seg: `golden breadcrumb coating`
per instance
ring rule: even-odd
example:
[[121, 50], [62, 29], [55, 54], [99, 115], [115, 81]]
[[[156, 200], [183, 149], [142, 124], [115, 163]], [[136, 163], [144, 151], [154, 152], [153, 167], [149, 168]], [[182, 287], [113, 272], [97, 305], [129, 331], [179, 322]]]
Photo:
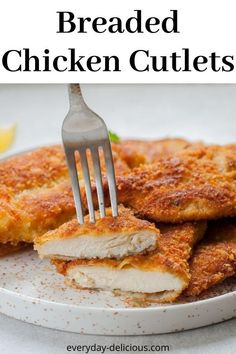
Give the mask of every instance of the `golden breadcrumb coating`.
[[192, 148], [176, 153], [174, 157], [161, 158], [151, 165], [146, 165], [133, 169], [129, 175], [124, 177], [117, 177], [118, 195], [119, 202], [134, 209], [139, 215], [150, 220], [174, 223], [195, 220], [212, 219], [236, 215], [236, 145], [230, 146], [217, 146]]
[[172, 155], [180, 151], [196, 146], [203, 146], [203, 143], [191, 143], [187, 140], [175, 138], [156, 140], [123, 140], [119, 143], [112, 145], [112, 150], [116, 152], [122, 160], [126, 162], [131, 169], [139, 166], [143, 164], [150, 164], [160, 157]]
[[[0, 198], [4, 200], [8, 201], [17, 194], [23, 191], [30, 190], [38, 190], [40, 187], [49, 188], [62, 181], [67, 180], [69, 177], [63, 149], [59, 144], [54, 146], [39, 148], [30, 152], [24, 153], [7, 159], [0, 162]], [[127, 164], [120, 159], [120, 158], [115, 151], [113, 157], [114, 160], [116, 171], [119, 175], [129, 171]], [[77, 158], [77, 167], [81, 173], [81, 169], [78, 156]], [[102, 170], [105, 171], [105, 163], [103, 158], [102, 161]], [[91, 166], [91, 158], [89, 155], [89, 163]]]
[[10, 243], [2, 244], [0, 244], [0, 257], [6, 256], [17, 252], [22, 250], [29, 246], [27, 243], [21, 242], [15, 245], [14, 245]]
[[[72, 218], [75, 213], [74, 202], [67, 168], [63, 150], [61, 146], [57, 145], [55, 146], [39, 148], [33, 151], [16, 156], [0, 162], [0, 242], [4, 243], [9, 242], [16, 242], [23, 241], [31, 243], [37, 235], [41, 235], [52, 229], [56, 228]], [[112, 144], [114, 165], [117, 176], [123, 176], [129, 173], [130, 169], [127, 162], [130, 161], [130, 153], [124, 153], [127, 149], [125, 145], [121, 154], [120, 149], [123, 143], [116, 144]], [[154, 143], [158, 150], [170, 150], [169, 145], [173, 147], [179, 144], [187, 145], [187, 142], [174, 140], [166, 140]], [[148, 149], [144, 148], [146, 154], [149, 153], [150, 146], [149, 142], [145, 142], [139, 141], [140, 146], [148, 146]], [[105, 164], [103, 155], [100, 151], [101, 159], [101, 167], [103, 174], [105, 171]], [[78, 172], [82, 178], [81, 168], [78, 156], [76, 156]], [[84, 207], [86, 210], [85, 194], [82, 190], [82, 199], [84, 202]], [[91, 157], [88, 153], [88, 160], [90, 168], [92, 164]], [[95, 206], [98, 200], [94, 197]], [[133, 143], [128, 143], [128, 145], [133, 145]], [[137, 158], [133, 156], [134, 161]]]
[[[161, 234], [158, 240], [156, 250], [147, 255], [137, 255], [125, 257], [121, 260], [107, 259], [90, 259], [92, 260], [79, 259], [70, 261], [66, 261], [58, 259], [53, 259], [52, 262], [56, 267], [58, 272], [65, 276], [71, 268], [79, 265], [94, 266], [109, 267], [117, 269], [134, 268], [144, 271], [155, 271], [168, 272], [176, 276], [182, 280], [182, 290], [187, 287], [190, 278], [188, 262], [193, 247], [196, 242], [201, 239], [206, 229], [206, 222], [201, 222], [199, 223], [187, 223], [180, 225], [160, 225]], [[167, 297], [168, 301], [172, 301], [181, 293], [179, 292], [171, 295], [171, 297]]]
[[[74, 216], [75, 212], [74, 202], [67, 168], [63, 151], [61, 146], [52, 146], [38, 149], [34, 151], [16, 156], [0, 162], [0, 242], [4, 243], [8, 242], [12, 242], [16, 243], [22, 241], [32, 243], [35, 237], [59, 226], [69, 220]], [[115, 152], [113, 156], [115, 168], [117, 174], [125, 174], [129, 169], [126, 163], [121, 160]], [[77, 166], [80, 173], [81, 169], [78, 157], [77, 158]], [[105, 168], [104, 158], [101, 166], [103, 172]], [[85, 200], [85, 193], [83, 192], [83, 200]], [[89, 156], [89, 162], [91, 165], [91, 159]]]
[[208, 229], [203, 241], [198, 245], [191, 259], [190, 263], [191, 279], [188, 287], [185, 293], [188, 296], [196, 296], [211, 287], [221, 282], [227, 278], [236, 275], [236, 219], [228, 219], [226, 220], [218, 221], [211, 224]]
[[62, 239], [66, 239], [88, 235], [98, 236], [96, 237], [112, 234], [117, 234], [130, 233], [140, 231], [152, 231], [158, 237], [160, 233], [158, 229], [155, 226], [155, 225], [147, 221], [136, 218], [131, 210], [123, 207], [121, 204], [119, 207], [119, 217], [113, 218], [111, 208], [106, 209], [106, 215], [104, 218], [100, 218], [98, 210], [95, 214], [96, 219], [96, 223], [90, 223], [89, 216], [90, 215], [86, 215], [84, 219], [84, 224], [79, 224], [77, 219], [73, 219], [57, 228], [43, 235], [36, 238], [34, 242], [36, 248], [41, 245], [48, 241]]
[[[131, 173], [127, 162], [122, 159], [114, 148], [113, 156], [118, 185], [118, 195], [120, 202], [132, 208], [143, 217], [152, 220], [174, 222], [213, 218], [235, 214], [235, 190], [234, 186], [235, 174], [235, 146], [225, 147], [212, 147], [208, 148], [191, 145], [171, 157], [160, 158], [152, 165], [135, 168]], [[32, 243], [35, 237], [58, 227], [73, 217], [75, 213], [74, 201], [63, 151], [60, 146], [53, 146], [38, 149], [32, 152], [17, 156], [0, 162], [0, 243], [12, 242], [16, 243], [22, 241]], [[163, 151], [169, 146], [170, 151], [177, 142], [170, 140], [158, 143], [158, 150], [163, 143]], [[85, 193], [82, 187], [82, 199], [86, 211], [86, 202]], [[94, 186], [94, 203], [97, 208], [96, 190]], [[106, 196], [106, 206], [110, 205], [107, 191]], [[78, 170], [81, 171], [78, 157], [77, 159]], [[102, 165], [102, 171], [105, 172], [104, 159]], [[103, 188], [107, 190], [106, 180]]]

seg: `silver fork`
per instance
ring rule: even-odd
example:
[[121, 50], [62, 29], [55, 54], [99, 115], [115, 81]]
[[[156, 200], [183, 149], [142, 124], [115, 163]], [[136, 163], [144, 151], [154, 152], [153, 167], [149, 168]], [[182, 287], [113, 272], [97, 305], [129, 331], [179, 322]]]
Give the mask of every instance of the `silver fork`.
[[100, 215], [102, 219], [106, 214], [100, 161], [99, 152], [99, 148], [102, 148], [105, 160], [107, 177], [111, 204], [112, 214], [115, 218], [118, 214], [117, 197], [114, 168], [110, 141], [107, 128], [103, 120], [87, 106], [83, 98], [79, 84], [70, 84], [69, 89], [70, 109], [63, 123], [62, 130], [62, 136], [66, 158], [69, 170], [74, 198], [78, 222], [84, 224], [84, 217], [79, 180], [80, 178], [76, 167], [75, 154], [76, 150], [79, 153], [85, 188], [90, 221], [91, 223], [95, 223], [95, 213], [92, 195], [91, 181], [86, 152], [90, 150], [92, 158]]

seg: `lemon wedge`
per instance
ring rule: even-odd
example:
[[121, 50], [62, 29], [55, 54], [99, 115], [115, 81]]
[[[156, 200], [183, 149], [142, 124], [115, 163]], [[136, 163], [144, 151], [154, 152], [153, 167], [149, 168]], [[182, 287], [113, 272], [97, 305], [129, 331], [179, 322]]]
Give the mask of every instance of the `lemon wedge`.
[[14, 141], [16, 132], [16, 124], [14, 123], [7, 127], [0, 127], [0, 153], [2, 153], [8, 150]]

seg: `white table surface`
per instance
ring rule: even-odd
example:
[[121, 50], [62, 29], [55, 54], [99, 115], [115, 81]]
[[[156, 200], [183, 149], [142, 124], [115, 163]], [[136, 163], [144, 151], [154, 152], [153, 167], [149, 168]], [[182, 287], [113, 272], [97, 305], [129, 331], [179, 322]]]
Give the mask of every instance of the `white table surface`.
[[[236, 141], [236, 85], [223, 86], [219, 85], [204, 85], [196, 87], [192, 85], [183, 87], [176, 85], [172, 87], [151, 85], [139, 86], [89, 86], [83, 86], [86, 97], [91, 106], [103, 116], [111, 129], [123, 136], [132, 136], [157, 137], [170, 135], [175, 136], [184, 136], [194, 139], [204, 139], [210, 142], [231, 142]], [[0, 315], [0, 354], [28, 354], [67, 353], [66, 345], [119, 344], [169, 344], [172, 353], [219, 353], [230, 354], [236, 352], [236, 319], [212, 326], [180, 333], [171, 334], [133, 337], [104, 337], [61, 332], [39, 327], [25, 323]], [[62, 85], [29, 85], [0, 85], [0, 126], [17, 120], [18, 125], [17, 140], [8, 153], [12, 153], [39, 145], [60, 141], [60, 126], [67, 109], [66, 87]]]

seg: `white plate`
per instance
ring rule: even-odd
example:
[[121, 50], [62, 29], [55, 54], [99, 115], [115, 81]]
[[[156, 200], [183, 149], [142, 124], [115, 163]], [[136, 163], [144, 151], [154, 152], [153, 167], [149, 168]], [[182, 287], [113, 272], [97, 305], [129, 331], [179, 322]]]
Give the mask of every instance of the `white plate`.
[[30, 250], [0, 259], [0, 312], [20, 320], [50, 328], [81, 333], [112, 335], [132, 335], [174, 332], [208, 325], [232, 318], [236, 316], [236, 291], [212, 298], [191, 303], [171, 305], [160, 305], [149, 308], [127, 308], [121, 299], [107, 292], [78, 291], [65, 285], [63, 277], [57, 274], [54, 269], [47, 261], [39, 259], [35, 251]]
[[[62, 276], [58, 275], [48, 262], [40, 260], [32, 250], [0, 259], [0, 311], [5, 314], [24, 321], [51, 328], [82, 333], [120, 335], [163, 333], [183, 330], [207, 325], [236, 317], [236, 285], [229, 285], [227, 289], [219, 288], [219, 292], [230, 291], [223, 295], [191, 303], [147, 308], [127, 308], [121, 300], [108, 293], [81, 292], [64, 285]], [[123, 136], [146, 137], [181, 136], [189, 138], [222, 143], [235, 141], [236, 122], [235, 118], [236, 104], [236, 85], [83, 85], [84, 92], [88, 102], [92, 108], [103, 116], [111, 129]], [[60, 139], [60, 126], [67, 109], [66, 87], [59, 85], [0, 85], [0, 123], [18, 121], [18, 133], [16, 142], [10, 152], [14, 153], [35, 146], [51, 143]]]

